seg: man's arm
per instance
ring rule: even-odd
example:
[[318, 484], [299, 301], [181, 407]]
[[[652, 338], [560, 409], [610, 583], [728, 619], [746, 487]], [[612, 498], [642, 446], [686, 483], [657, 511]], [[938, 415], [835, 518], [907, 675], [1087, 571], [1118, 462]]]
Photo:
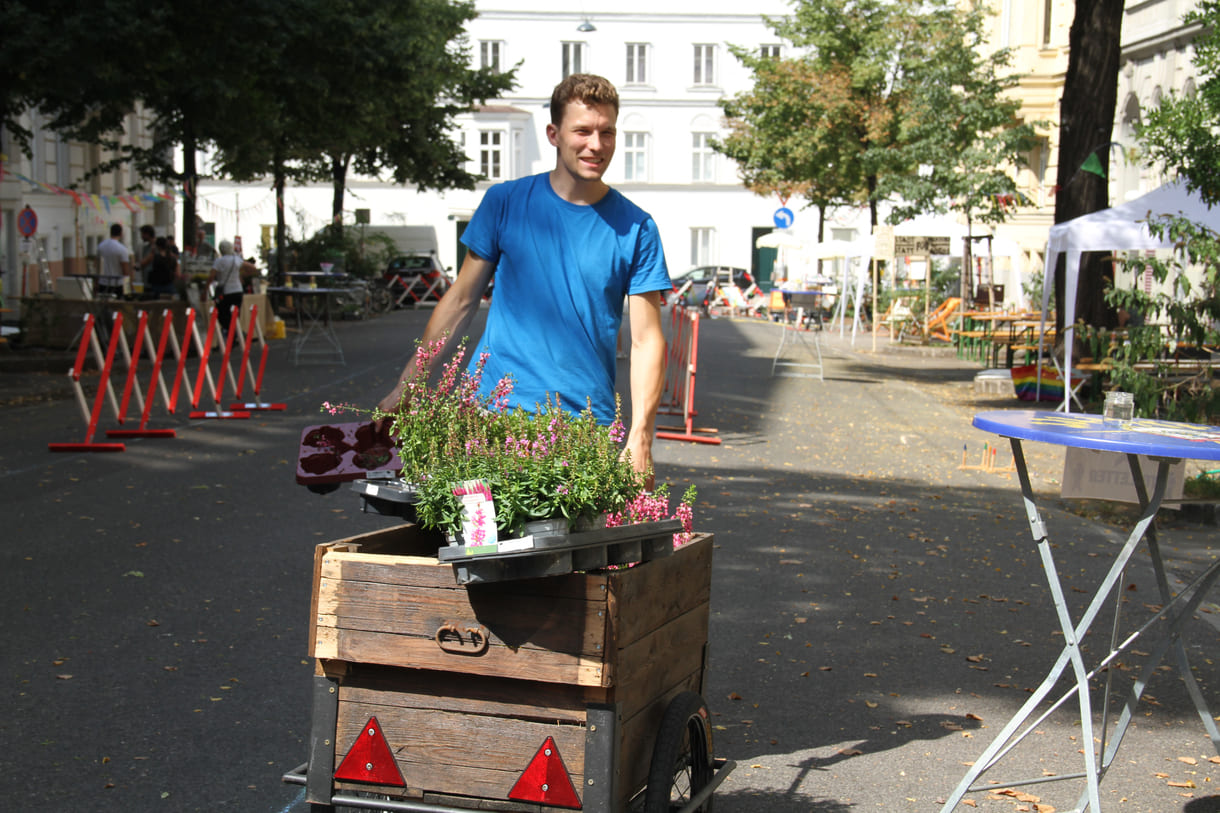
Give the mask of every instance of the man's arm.
[[[454, 283], [440, 300], [427, 324], [421, 341], [425, 347], [443, 337], [447, 340], [444, 349], [434, 356], [434, 365], [447, 357], [456, 343], [461, 340], [477, 312], [482, 298], [495, 268], [494, 264], [478, 256], [472, 251], [468, 251]], [[402, 396], [403, 383], [413, 377], [416, 367], [416, 358], [414, 354], [404, 368], [395, 386], [377, 405], [383, 411], [392, 411], [398, 406]]]
[[[633, 467], [638, 471], [651, 471], [653, 462], [651, 450], [656, 428], [656, 413], [663, 395], [666, 360], [666, 343], [663, 331], [661, 312], [662, 297], [660, 291], [628, 296], [631, 335], [630, 385], [631, 393], [631, 425], [628, 433], [625, 451], [630, 454]], [[650, 472], [645, 486], [650, 490], [655, 486], [654, 479]]]

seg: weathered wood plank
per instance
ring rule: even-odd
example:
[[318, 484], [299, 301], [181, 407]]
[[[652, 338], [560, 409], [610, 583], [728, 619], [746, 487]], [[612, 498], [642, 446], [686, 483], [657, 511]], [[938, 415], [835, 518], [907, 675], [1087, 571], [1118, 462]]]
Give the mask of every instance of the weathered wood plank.
[[609, 637], [621, 648], [632, 644], [673, 618], [709, 600], [713, 537], [705, 533], [667, 557], [652, 561], [643, 566], [611, 573], [611, 630]]
[[620, 731], [620, 774], [624, 788], [630, 794], [643, 788], [647, 781], [652, 754], [665, 710], [673, 697], [685, 690], [697, 691], [701, 675], [697, 673], [685, 677], [677, 684], [662, 694], [656, 696], [635, 716], [623, 720]]
[[508, 717], [497, 717], [404, 708], [374, 703], [370, 704], [347, 701], [342, 693], [336, 737], [338, 761], [347, 753], [371, 716], [376, 716], [408, 787], [436, 793], [455, 793], [504, 800], [547, 736], [552, 736], [579, 794], [583, 782], [585, 726], [547, 724]]
[[485, 716], [516, 716], [523, 719], [556, 723], [585, 724], [587, 703], [604, 701], [603, 697], [589, 697], [587, 691], [577, 686], [531, 682], [457, 673], [389, 668], [363, 667], [345, 683], [341, 696], [346, 701], [419, 709], [466, 713]]
[[646, 705], [684, 681], [689, 674], [702, 672], [710, 609], [710, 604], [706, 603], [695, 608], [626, 650], [620, 652], [613, 695], [616, 701], [622, 704], [621, 712], [625, 720], [634, 716]]
[[490, 646], [504, 646], [513, 649], [546, 649], [600, 657], [606, 646], [606, 604], [563, 598], [519, 594], [510, 601], [507, 596], [475, 597], [463, 590], [411, 588], [394, 585], [331, 579], [322, 577], [318, 590], [316, 625], [409, 635], [432, 639], [441, 625], [453, 623], [462, 628], [483, 626], [488, 630]]
[[318, 627], [313, 657], [353, 662], [488, 675], [556, 683], [570, 683], [582, 686], [602, 686], [604, 668], [601, 660], [543, 650], [531, 650], [518, 653], [499, 647], [489, 648], [483, 655], [469, 656], [447, 653], [439, 649], [434, 641], [384, 633]]
[[324, 573], [327, 577], [410, 586], [418, 585], [467, 590], [474, 597], [492, 601], [498, 596], [532, 595], [581, 598], [591, 601], [605, 600], [609, 575], [602, 573], [576, 573], [537, 579], [519, 580], [502, 583], [461, 585], [457, 584], [452, 565], [436, 561], [435, 555], [405, 556], [352, 552], [325, 558]]

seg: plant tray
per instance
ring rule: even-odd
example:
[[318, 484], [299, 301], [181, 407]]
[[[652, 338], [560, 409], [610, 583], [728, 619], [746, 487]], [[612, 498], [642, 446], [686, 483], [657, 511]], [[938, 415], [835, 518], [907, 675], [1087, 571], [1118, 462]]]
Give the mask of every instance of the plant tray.
[[550, 532], [503, 540], [496, 546], [470, 546], [455, 544], [440, 548], [437, 557], [440, 562], [452, 564], [458, 584], [486, 583], [546, 577], [654, 560], [670, 555], [673, 550], [673, 535], [682, 531], [679, 519], [661, 521], [579, 532]]
[[302, 431], [296, 476], [297, 483], [308, 486], [330, 485], [368, 477], [377, 472], [398, 473], [402, 468], [402, 462], [387, 430], [379, 430], [371, 421], [309, 426]]

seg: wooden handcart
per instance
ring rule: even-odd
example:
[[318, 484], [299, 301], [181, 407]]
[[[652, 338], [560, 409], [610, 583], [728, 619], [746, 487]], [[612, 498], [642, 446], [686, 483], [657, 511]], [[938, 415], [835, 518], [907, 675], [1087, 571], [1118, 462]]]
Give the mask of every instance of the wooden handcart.
[[707, 655], [712, 537], [705, 533], [669, 554], [628, 567], [491, 583], [459, 584], [453, 566], [437, 560], [438, 537], [407, 524], [318, 546], [315, 553], [310, 650], [316, 660], [309, 761], [283, 777], [304, 786], [313, 812], [347, 808], [440, 813], [471, 810], [538, 811], [580, 809], [594, 813], [707, 811], [714, 791], [735, 765], [714, 757], [709, 712], [702, 697]]

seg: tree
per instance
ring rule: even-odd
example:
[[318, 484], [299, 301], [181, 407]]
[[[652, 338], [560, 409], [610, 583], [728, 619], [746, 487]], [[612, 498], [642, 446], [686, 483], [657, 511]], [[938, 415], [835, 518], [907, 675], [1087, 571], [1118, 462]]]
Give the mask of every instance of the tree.
[[[1116, 108], [1123, 0], [1076, 0], [1074, 18], [1069, 37], [1069, 59], [1060, 111], [1060, 135], [1056, 200], [1054, 218], [1057, 223], [1109, 207], [1108, 190], [1103, 168], [1100, 175], [1090, 168], [1098, 163], [1103, 167], [1107, 164]], [[1087, 254], [1082, 257], [1077, 288], [1077, 317], [1089, 324], [1102, 325], [1115, 323], [1115, 314], [1104, 302], [1104, 292], [1108, 278], [1100, 255]], [[1064, 306], [1064, 268], [1062, 264], [1053, 270], [1056, 305], [1056, 324], [1062, 336]]]
[[[897, 146], [882, 157], [893, 164], [894, 171], [885, 174], [879, 188], [880, 195], [897, 200], [889, 219], [895, 223], [925, 212], [959, 211], [967, 220], [967, 236], [961, 285], [963, 301], [969, 296], [973, 223], [1003, 223], [1018, 194], [1012, 170], [1022, 165], [1036, 138], [1033, 124], [1016, 122], [1021, 103], [1003, 94], [1018, 83], [1014, 75], [1000, 76], [1011, 60], [1006, 48], [984, 54], [984, 9], [976, 3], [935, 23], [944, 36], [937, 47], [929, 51], [922, 65], [910, 71], [909, 109], [903, 117]], [[911, 165], [924, 168], [919, 172], [902, 171]]]
[[321, 106], [304, 110], [306, 131], [313, 134], [317, 156], [312, 164], [319, 175], [324, 173], [334, 184], [333, 227], [341, 232], [345, 182], [350, 168], [373, 177], [388, 174], [398, 184], [413, 184], [420, 189], [474, 188], [477, 177], [464, 169], [466, 157], [453, 139], [454, 116], [513, 87], [515, 73], [472, 69], [464, 35], [466, 22], [478, 15], [471, 0], [417, 0], [407, 6], [394, 0], [349, 0], [359, 11], [330, 12], [324, 27], [325, 41], [317, 43], [323, 58], [318, 61], [319, 76], [332, 90]]
[[[1172, 257], [1133, 257], [1123, 267], [1135, 279], [1149, 268], [1160, 283], [1169, 282], [1169, 292], [1146, 296], [1138, 285], [1128, 288], [1108, 287], [1105, 303], [1128, 313], [1139, 314], [1146, 325], [1129, 327], [1126, 341], [1119, 343], [1111, 376], [1115, 387], [1134, 393], [1138, 414], [1209, 423], [1214, 415], [1217, 399], [1212, 370], [1206, 367], [1194, 376], [1167, 375], [1165, 356], [1166, 332], [1177, 353], [1208, 357], [1205, 348], [1220, 341], [1215, 325], [1220, 324], [1220, 234], [1180, 216], [1153, 219], [1148, 225], [1149, 230], [1174, 246]], [[1172, 94], [1148, 114], [1137, 136], [1148, 160], [1171, 175], [1177, 175], [1209, 205], [1220, 205], [1220, 152], [1215, 135], [1220, 126], [1220, 0], [1203, 0], [1183, 20], [1199, 26], [1193, 62], [1202, 81], [1194, 98]], [[1108, 350], [1109, 337], [1104, 329], [1097, 332], [1100, 345]]]
[[867, 201], [872, 225], [878, 225], [878, 204], [885, 196], [881, 185], [887, 173], [914, 174], [910, 153], [900, 151], [908, 117], [918, 113], [911, 98], [929, 64], [956, 32], [957, 3], [948, 0], [805, 0], [797, 4], [791, 17], [767, 22], [795, 50], [795, 55], [779, 60], [757, 57], [740, 48], [733, 51], [755, 74], [754, 89], [724, 103], [732, 133], [720, 146], [721, 151], [742, 160], [744, 181], [758, 193], [800, 191], [815, 206]]
[[744, 186], [759, 195], [802, 196], [819, 211], [818, 240], [823, 240], [826, 209], [864, 200], [862, 153], [853, 147], [854, 132], [833, 126], [850, 113], [845, 109], [851, 102], [849, 78], [843, 73], [819, 73], [809, 61], [798, 59], [782, 60], [754, 55], [744, 49], [733, 47], [733, 54], [755, 73], [754, 88], [722, 103], [731, 131], [729, 136], [712, 144], [715, 149], [736, 161]]

